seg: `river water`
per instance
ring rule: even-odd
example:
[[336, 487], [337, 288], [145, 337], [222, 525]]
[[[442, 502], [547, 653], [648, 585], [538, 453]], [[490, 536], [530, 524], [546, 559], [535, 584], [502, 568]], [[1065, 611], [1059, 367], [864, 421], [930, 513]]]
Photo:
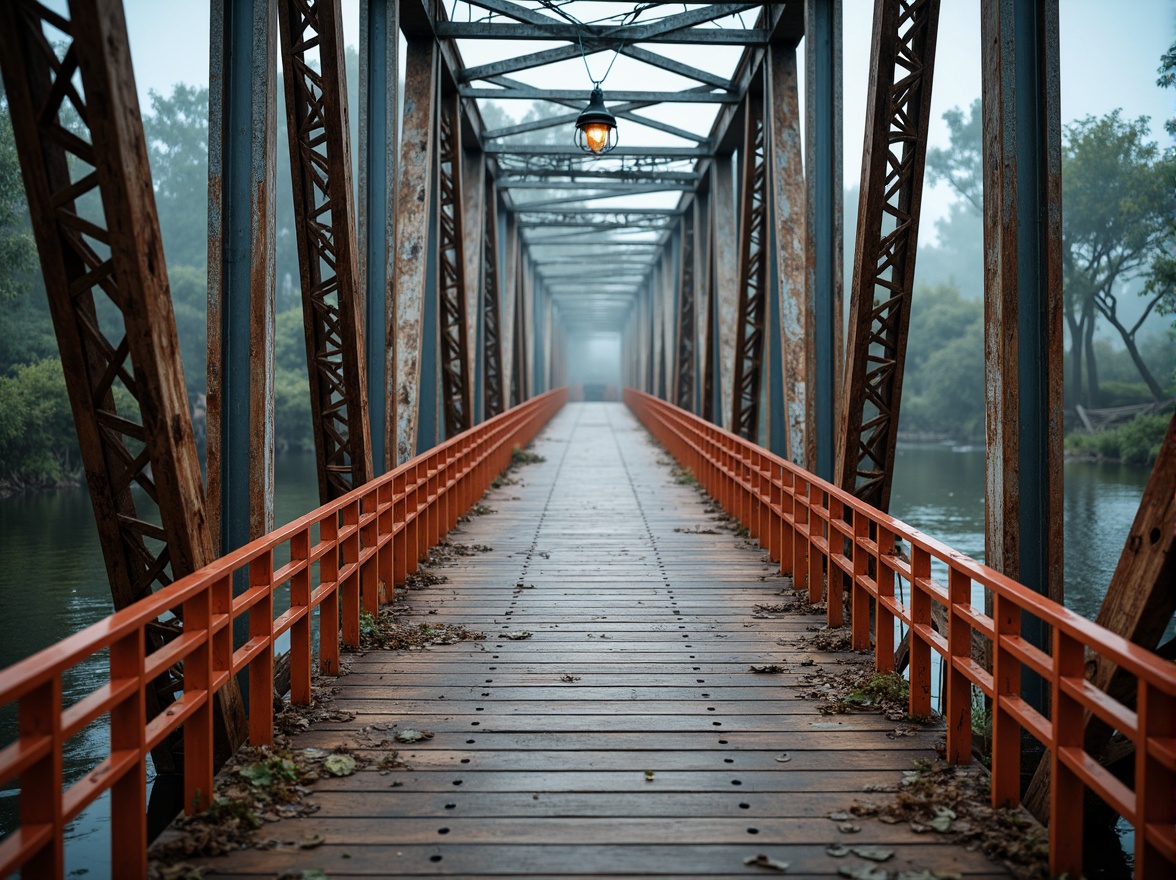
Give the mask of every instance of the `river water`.
[[[0, 612], [4, 635], [0, 642], [0, 669], [53, 643], [110, 613], [110, 598], [88, 494], [81, 488], [0, 500]], [[1066, 605], [1091, 618], [1096, 614], [1137, 507], [1149, 472], [1143, 468], [1101, 463], [1071, 462], [1065, 467], [1065, 557]], [[900, 447], [894, 477], [891, 513], [914, 527], [979, 560], [983, 560], [984, 451], [937, 445]], [[275, 521], [284, 524], [318, 505], [313, 453], [290, 453], [277, 457]], [[70, 876], [104, 876], [108, 814], [104, 797], [75, 821], [66, 855]], [[96, 724], [69, 742], [65, 757], [67, 779], [77, 778], [109, 744], [105, 727]], [[77, 670], [65, 681], [65, 703], [91, 687], [92, 678], [104, 675], [105, 657], [98, 657], [90, 668]], [[0, 790], [0, 835], [12, 828], [19, 811], [15, 788]], [[15, 729], [15, 713], [0, 710], [0, 748], [12, 741]]]

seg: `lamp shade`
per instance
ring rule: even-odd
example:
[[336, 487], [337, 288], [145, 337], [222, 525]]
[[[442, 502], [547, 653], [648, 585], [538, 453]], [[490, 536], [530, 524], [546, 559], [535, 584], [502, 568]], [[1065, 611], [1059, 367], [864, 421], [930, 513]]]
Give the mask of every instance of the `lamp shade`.
[[616, 118], [605, 108], [603, 94], [600, 88], [596, 86], [591, 93], [589, 104], [580, 114], [576, 122], [575, 144], [583, 151], [597, 155], [609, 152], [616, 146]]

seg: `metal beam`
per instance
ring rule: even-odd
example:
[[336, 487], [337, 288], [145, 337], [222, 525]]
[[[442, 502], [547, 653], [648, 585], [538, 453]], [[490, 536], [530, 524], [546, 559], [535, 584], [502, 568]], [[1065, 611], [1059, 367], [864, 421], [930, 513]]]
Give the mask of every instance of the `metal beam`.
[[871, 73], [850, 309], [844, 405], [838, 440], [837, 484], [879, 510], [888, 511], [897, 436], [918, 237], [924, 167], [931, 116], [932, 81], [940, 0], [876, 0], [871, 55], [874, 65]]
[[[214, 560], [157, 215], [122, 6], [117, 0], [75, 0], [68, 19], [32, 2], [0, 4], [0, 61], [29, 210], [97, 528], [115, 608], [124, 608]], [[112, 871], [119, 876], [140, 876], [145, 870], [145, 766], [130, 767], [112, 801], [113, 836], [125, 842], [140, 836], [141, 849], [112, 853]], [[244, 712], [234, 679], [217, 692], [223, 726], [217, 725], [218, 745], [234, 751], [244, 739]], [[169, 667], [146, 692], [144, 708], [132, 706], [138, 730], [182, 690], [182, 678]], [[173, 621], [147, 626], [152, 651], [180, 632]], [[182, 765], [170, 744], [155, 751], [160, 773], [177, 773]], [[64, 875], [60, 849], [50, 848], [51, 856], [33, 868], [49, 877]], [[211, 705], [190, 715], [185, 723], [213, 730]], [[29, 806], [26, 821], [53, 823], [53, 817]], [[118, 412], [114, 390], [131, 408]], [[158, 525], [148, 509], [158, 504]], [[78, 201], [91, 203], [83, 216]], [[42, 776], [45, 786], [61, 783]]]
[[838, 397], [841, 380], [842, 224], [842, 0], [805, 0], [806, 109], [805, 142], [807, 197], [806, 240], [810, 341], [806, 378], [807, 427], [805, 434], [804, 466], [826, 480], [834, 479], [835, 433], [838, 426]]
[[[738, 96], [729, 92], [710, 92], [693, 90], [675, 91], [611, 90], [606, 95], [608, 100], [623, 102], [721, 104], [735, 103], [739, 100]], [[544, 89], [535, 87], [499, 88], [473, 87], [463, 85], [460, 90], [461, 97], [476, 99], [548, 101], [559, 103], [571, 101], [586, 101], [584, 89]]]
[[340, 0], [325, 0], [311, 7], [298, 0], [279, 0], [278, 11], [286, 100], [296, 238], [298, 248], [320, 500], [325, 503], [370, 480], [373, 472], [368, 414], [366, 368], [363, 353], [362, 324], [346, 94], [346, 78]]
[[695, 407], [696, 318], [695, 314], [696, 254], [696, 226], [693, 210], [687, 210], [682, 216], [680, 228], [680, 256], [678, 276], [677, 342], [674, 386], [676, 391], [675, 402], [677, 406], [692, 411]]
[[450, 438], [472, 426], [471, 397], [468, 366], [468, 326], [466, 320], [464, 271], [464, 214], [462, 202], [462, 159], [460, 137], [460, 104], [456, 95], [442, 96], [439, 114], [438, 163], [439, 198], [437, 207], [439, 256], [437, 266], [438, 317], [440, 337], [439, 363], [441, 378], [445, 436]]
[[740, 201], [738, 310], [735, 328], [735, 350], [731, 431], [754, 442], [759, 441], [759, 414], [763, 373], [764, 335], [768, 307], [767, 292], [768, 229], [766, 220], [767, 177], [763, 96], [749, 93], [745, 105], [745, 137], [741, 155], [743, 163], [742, 192]]
[[273, 425], [276, 168], [275, 132], [276, 4], [273, 0], [233, 4], [218, 0], [212, 6], [209, 129], [209, 198], [207, 452], [209, 526], [215, 552], [227, 553], [273, 529]]
[[388, 330], [394, 323], [392, 285], [394, 258], [399, 107], [398, 55], [399, 51], [399, 3], [394, 0], [361, 0], [360, 13], [359, 149], [358, 186], [359, 280], [365, 295], [365, 349], [373, 475], [383, 473], [393, 467], [395, 439], [388, 432], [387, 405], [394, 391], [392, 362], [393, 348]]
[[[509, 41], [537, 40], [542, 41], [577, 40], [578, 28], [570, 24], [541, 25], [521, 24], [494, 24], [451, 22], [439, 22], [436, 26], [437, 37], [452, 39]], [[764, 46], [768, 41], [769, 33], [766, 29], [724, 28], [682, 28], [667, 33], [642, 39], [643, 43], [695, 44], [702, 45], [732, 45], [744, 47]], [[592, 37], [596, 51], [615, 50], [632, 41], [622, 35], [611, 33]]]
[[808, 351], [810, 340], [808, 324], [809, 308], [805, 246], [806, 198], [798, 89], [796, 48], [790, 45], [774, 44], [768, 49], [766, 64], [770, 140], [771, 218], [776, 270], [782, 386], [780, 399], [773, 402], [782, 409], [784, 456], [795, 462], [803, 461], [805, 444]]
[[502, 348], [502, 335], [500, 311], [498, 219], [497, 214], [497, 195], [492, 181], [488, 176], [485, 182], [486, 192], [484, 199], [485, 211], [482, 238], [482, 258], [481, 311], [483, 318], [483, 360], [481, 372], [483, 376], [483, 410], [486, 419], [505, 411], [507, 404], [505, 396], [506, 389], [503, 379]]
[[403, 463], [416, 454], [418, 412], [421, 377], [421, 354], [424, 298], [429, 247], [429, 218], [432, 205], [432, 171], [434, 160], [436, 91], [438, 83], [439, 58], [435, 40], [430, 37], [414, 37], [407, 41], [401, 147], [397, 193], [394, 298], [394, 325], [389, 334], [394, 343], [396, 393], [392, 396], [388, 412], [390, 437], [395, 437], [396, 463]]
[[[1060, 604], [1063, 599], [1062, 528], [1062, 386], [1061, 136], [1058, 69], [1058, 0], [984, 0], [982, 14], [985, 301], [985, 366], [987, 410], [985, 559], [990, 566]], [[1038, 676], [1008, 671], [1007, 661], [995, 658], [994, 685], [1003, 693], [1017, 693], [1041, 712], [1047, 696]], [[1020, 794], [1017, 768], [993, 767], [993, 803], [1016, 802]], [[1029, 643], [1047, 650], [1050, 642], [1042, 622], [1025, 616], [1020, 631]], [[1006, 729], [995, 731], [995, 737], [1020, 735]]]

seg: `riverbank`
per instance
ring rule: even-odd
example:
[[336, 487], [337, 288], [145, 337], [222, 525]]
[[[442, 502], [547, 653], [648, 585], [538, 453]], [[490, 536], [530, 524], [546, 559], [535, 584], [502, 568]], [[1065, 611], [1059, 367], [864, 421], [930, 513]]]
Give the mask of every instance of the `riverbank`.
[[1067, 461], [1102, 461], [1150, 467], [1154, 464], [1172, 420], [1172, 413], [1169, 411], [1138, 416], [1130, 422], [1115, 428], [1095, 434], [1072, 432], [1065, 437], [1065, 456]]

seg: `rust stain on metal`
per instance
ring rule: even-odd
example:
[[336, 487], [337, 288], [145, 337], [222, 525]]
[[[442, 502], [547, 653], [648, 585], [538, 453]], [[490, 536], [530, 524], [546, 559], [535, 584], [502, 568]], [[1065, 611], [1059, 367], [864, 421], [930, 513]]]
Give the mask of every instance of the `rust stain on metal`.
[[427, 263], [426, 252], [429, 230], [429, 188], [434, 161], [433, 152], [438, 64], [438, 51], [432, 39], [412, 38], [407, 43], [401, 147], [399, 197], [397, 204], [393, 324], [388, 329], [388, 338], [396, 340], [389, 356], [389, 374], [395, 377], [396, 393], [388, 410], [389, 436], [395, 436], [397, 464], [415, 456], [420, 382], [421, 330]]
[[721, 424], [729, 430], [733, 402], [736, 326], [739, 304], [736, 209], [732, 155], [728, 154], [718, 155], [711, 167], [712, 219], [714, 247], [713, 272], [714, 295], [717, 301], [719, 374], [722, 406]]
[[780, 323], [780, 341], [783, 367], [784, 419], [786, 431], [786, 456], [795, 463], [805, 464], [806, 365], [811, 330], [807, 325], [809, 310], [805, 248], [806, 198], [797, 78], [796, 48], [791, 46], [773, 45], [768, 48], [768, 88], [771, 138], [768, 148], [770, 154], [772, 222], [775, 233]]

